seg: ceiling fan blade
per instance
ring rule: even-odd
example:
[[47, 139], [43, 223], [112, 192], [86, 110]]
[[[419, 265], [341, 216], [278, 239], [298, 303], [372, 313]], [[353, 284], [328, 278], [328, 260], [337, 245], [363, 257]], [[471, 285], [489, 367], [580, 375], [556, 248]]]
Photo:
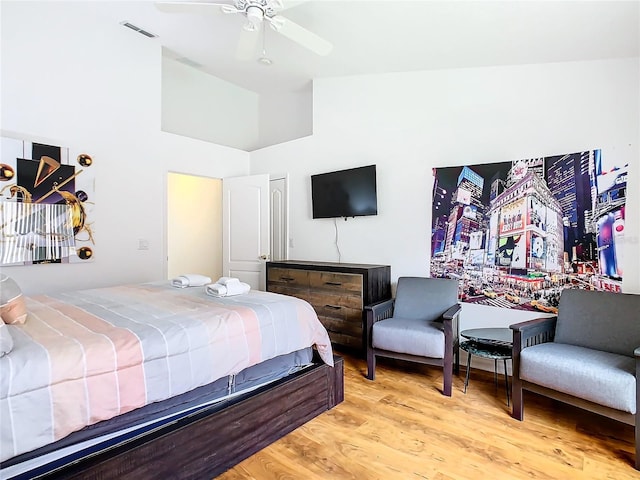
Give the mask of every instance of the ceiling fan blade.
[[260, 36], [260, 29], [250, 31], [243, 28], [241, 31], [238, 43], [236, 49], [236, 59], [245, 61], [253, 59], [256, 55], [257, 47]]
[[282, 8], [279, 10], [286, 10], [292, 8], [310, 1], [311, 0], [284, 0]]
[[284, 36], [310, 50], [319, 55], [325, 56], [329, 54], [334, 46], [331, 43], [312, 32], [284, 17], [280, 16], [274, 16], [269, 20], [273, 28]]
[[206, 3], [200, 2], [190, 2], [168, 1], [154, 3], [158, 10], [168, 13], [210, 14], [225, 13], [237, 13], [239, 12], [233, 4], [226, 3], [210, 2]]
[[268, 3], [273, 10], [279, 11], [283, 9], [284, 7], [282, 0], [270, 0]]

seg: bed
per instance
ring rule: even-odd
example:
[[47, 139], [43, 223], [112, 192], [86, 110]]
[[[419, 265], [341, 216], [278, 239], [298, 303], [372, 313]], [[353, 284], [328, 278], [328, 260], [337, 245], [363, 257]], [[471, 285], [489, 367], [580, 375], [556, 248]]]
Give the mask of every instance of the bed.
[[309, 304], [295, 297], [255, 291], [243, 295], [213, 298], [202, 287], [174, 288], [167, 281], [26, 297], [28, 316], [24, 325], [8, 325], [15, 344], [11, 352], [0, 359], [0, 478], [9, 478], [190, 478], [212, 478], [343, 400], [343, 360], [333, 354], [327, 333]]

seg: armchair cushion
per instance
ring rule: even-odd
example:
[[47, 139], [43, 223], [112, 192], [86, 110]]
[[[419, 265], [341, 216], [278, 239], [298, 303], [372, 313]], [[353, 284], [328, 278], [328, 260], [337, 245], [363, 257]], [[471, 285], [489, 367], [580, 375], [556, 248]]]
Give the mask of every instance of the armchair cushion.
[[520, 379], [615, 409], [635, 414], [636, 404], [635, 359], [627, 356], [571, 345], [554, 342], [549, 342], [536, 345], [523, 349], [520, 354]]
[[372, 340], [373, 348], [414, 355], [433, 358], [444, 358], [444, 334], [441, 323], [422, 320], [394, 317], [376, 322], [373, 326]]
[[640, 295], [624, 294], [616, 294], [583, 290], [564, 290], [561, 295], [558, 310], [558, 319], [555, 335], [555, 342], [585, 347], [632, 357], [634, 353], [634, 349], [640, 346], [640, 322], [638, 318], [640, 310]]
[[457, 280], [449, 279], [438, 279], [414, 277], [400, 277], [398, 280], [393, 317], [404, 319], [419, 319], [429, 321], [440, 319], [443, 313], [457, 303], [458, 285]]

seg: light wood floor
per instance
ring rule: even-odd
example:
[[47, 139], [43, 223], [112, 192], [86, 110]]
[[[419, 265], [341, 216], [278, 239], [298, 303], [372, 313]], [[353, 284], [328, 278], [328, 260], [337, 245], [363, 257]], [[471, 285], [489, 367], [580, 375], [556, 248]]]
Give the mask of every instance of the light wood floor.
[[522, 423], [511, 418], [506, 403], [503, 376], [499, 378], [498, 391], [494, 386], [492, 374], [472, 369], [467, 395], [463, 393], [464, 368], [454, 380], [453, 397], [441, 396], [441, 375], [437, 368], [391, 361], [379, 360], [375, 382], [365, 380], [366, 362], [343, 353], [345, 360], [345, 402], [314, 419], [219, 477], [224, 480], [245, 479], [267, 480], [304, 479], [403, 479], [458, 480], [505, 479], [640, 479], [640, 472], [634, 470], [634, 433], [632, 427], [533, 394], [525, 393], [525, 419]]

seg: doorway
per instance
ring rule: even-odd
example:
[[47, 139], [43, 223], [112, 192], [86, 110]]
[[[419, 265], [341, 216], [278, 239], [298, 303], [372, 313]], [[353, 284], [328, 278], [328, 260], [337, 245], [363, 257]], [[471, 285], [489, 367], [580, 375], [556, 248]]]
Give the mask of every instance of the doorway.
[[214, 281], [222, 275], [222, 179], [169, 172], [167, 178], [167, 278], [170, 279], [186, 273], [196, 273], [208, 276]]
[[[206, 177], [174, 172], [169, 172], [167, 178], [167, 221], [166, 228], [167, 250], [167, 280], [186, 273], [201, 273], [211, 277], [213, 282], [222, 275], [223, 242], [222, 225], [222, 179]], [[288, 179], [286, 175], [278, 175], [270, 178], [270, 215], [271, 259], [275, 261], [288, 259]]]

